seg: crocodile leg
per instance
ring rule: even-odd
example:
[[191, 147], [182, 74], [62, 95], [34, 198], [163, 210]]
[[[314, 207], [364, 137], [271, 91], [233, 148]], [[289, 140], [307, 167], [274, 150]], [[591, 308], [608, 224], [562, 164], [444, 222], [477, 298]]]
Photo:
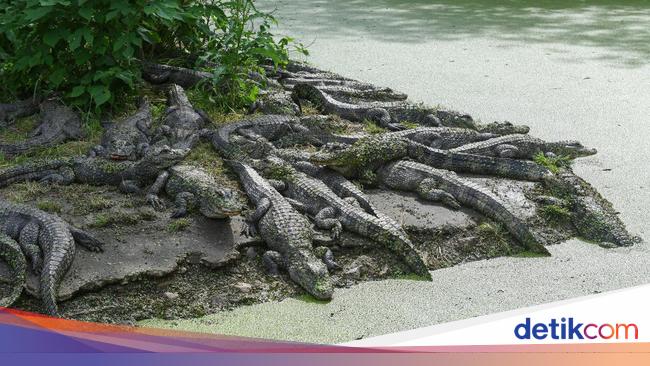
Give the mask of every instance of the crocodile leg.
[[269, 275], [275, 277], [279, 275], [279, 269], [284, 266], [284, 261], [281, 254], [276, 251], [269, 250], [263, 254], [262, 259], [266, 270]]
[[[39, 180], [42, 183], [46, 183], [63, 185], [67, 185], [71, 184], [74, 180], [75, 175], [72, 169], [68, 167], [64, 167], [55, 172], [51, 172], [41, 177]], [[31, 177], [30, 175], [28, 180], [34, 180], [34, 178], [38, 179], [39, 173], [34, 172]]]
[[388, 129], [392, 131], [398, 131], [406, 129], [404, 126], [398, 123], [391, 123], [392, 119], [390, 115], [386, 109], [382, 108], [372, 108], [367, 111], [366, 114], [367, 119], [377, 122], [381, 127]]
[[162, 200], [158, 196], [160, 192], [166, 185], [169, 178], [169, 172], [165, 170], [159, 174], [155, 181], [149, 189], [146, 197], [146, 201], [154, 208], [159, 211], [164, 209], [164, 204]]
[[0, 232], [0, 258], [3, 258], [12, 271], [11, 283], [13, 284], [11, 293], [7, 296], [3, 298], [0, 298], [0, 307], [6, 307], [12, 305], [15, 300], [20, 296], [24, 287], [26, 274], [26, 262], [25, 257], [18, 243], [8, 236]]
[[323, 246], [315, 247], [314, 251], [317, 257], [321, 258], [321, 259], [325, 264], [329, 271], [340, 269], [340, 267], [334, 259], [333, 253], [330, 248]]
[[256, 225], [263, 216], [268, 212], [272, 205], [271, 201], [267, 197], [260, 199], [256, 206], [256, 210], [247, 217], [245, 221], [246, 227], [242, 230], [246, 236], [252, 237], [257, 235], [257, 230]]
[[453, 209], [458, 209], [462, 206], [458, 202], [454, 197], [454, 196], [441, 189], [439, 189], [436, 181], [432, 179], [423, 179], [418, 185], [416, 189], [416, 193], [423, 199], [436, 202], [440, 202], [449, 207]]
[[38, 223], [32, 221], [25, 225], [20, 232], [18, 242], [24, 253], [32, 261], [32, 269], [35, 273], [39, 274], [41, 271], [43, 263], [43, 259], [41, 249], [37, 244], [40, 230]]
[[327, 230], [331, 230], [331, 236], [333, 239], [337, 239], [342, 231], [342, 225], [338, 217], [336, 210], [332, 207], [326, 207], [321, 210], [315, 215], [314, 220], [317, 227]]
[[498, 146], [494, 149], [496, 150], [498, 156], [504, 158], [515, 158], [519, 156], [519, 150], [516, 146], [508, 144], [503, 144]]
[[187, 192], [182, 192], [177, 194], [175, 198], [176, 210], [172, 213], [171, 218], [178, 218], [185, 217], [188, 213], [189, 206], [194, 205], [196, 200], [194, 194]]
[[93, 252], [103, 252], [103, 243], [94, 237], [89, 233], [85, 231], [72, 226], [68, 224], [68, 229], [72, 235], [76, 243], [80, 245], [87, 250]]

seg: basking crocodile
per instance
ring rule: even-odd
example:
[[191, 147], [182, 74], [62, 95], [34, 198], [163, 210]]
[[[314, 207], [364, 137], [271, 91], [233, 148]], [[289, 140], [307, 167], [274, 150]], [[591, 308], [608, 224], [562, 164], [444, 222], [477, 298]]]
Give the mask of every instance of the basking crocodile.
[[23, 153], [36, 148], [43, 147], [52, 146], [68, 140], [81, 138], [83, 134], [81, 127], [81, 121], [77, 114], [71, 109], [55, 101], [46, 101], [40, 104], [41, 113], [39, 126], [32, 132], [30, 138], [24, 141], [16, 143], [0, 143], [0, 152], [6, 155], [11, 156]]
[[277, 187], [283, 195], [291, 199], [290, 202], [301, 211], [305, 212], [313, 217], [317, 226], [322, 229], [332, 230], [333, 236], [337, 237], [343, 228], [367, 238], [397, 253], [414, 272], [424, 277], [431, 278], [425, 263], [413, 247], [406, 234], [392, 222], [386, 222], [385, 217], [380, 218], [369, 214], [360, 207], [352, 204], [338, 196], [324, 183], [290, 167], [288, 163], [277, 157], [269, 157], [267, 160], [272, 168], [281, 168], [286, 174], [278, 178], [282, 182]]
[[141, 188], [151, 183], [166, 169], [181, 161], [187, 155], [187, 150], [170, 149], [166, 146], [156, 146], [149, 149], [143, 158], [137, 161], [113, 161], [97, 157], [79, 157], [62, 159], [34, 161], [26, 164], [8, 168], [0, 171], [0, 187], [6, 186], [13, 183], [28, 181], [38, 181], [61, 184], [68, 184], [75, 182], [93, 185], [111, 185], [119, 187], [123, 192], [132, 193], [139, 192]]
[[331, 167], [347, 176], [369, 175], [383, 165], [391, 161], [409, 158], [436, 168], [476, 174], [491, 175], [524, 180], [539, 181], [552, 173], [546, 168], [533, 162], [460, 153], [431, 148], [422, 144], [407, 139], [386, 134], [364, 138], [347, 147], [332, 151], [321, 151], [312, 155], [310, 160], [315, 163]]
[[3, 127], [15, 121], [16, 119], [30, 116], [38, 112], [39, 101], [36, 97], [23, 100], [12, 103], [0, 103], [0, 127]]
[[194, 108], [190, 102], [183, 88], [177, 84], [172, 84], [169, 89], [168, 94], [167, 108], [163, 122], [158, 135], [151, 139], [153, 143], [168, 145], [176, 149], [191, 149], [198, 141], [201, 134], [202, 130], [208, 121], [208, 117], [201, 111]]
[[571, 221], [577, 230], [580, 236], [588, 240], [596, 241], [605, 246], [630, 246], [641, 239], [631, 236], [610, 202], [605, 199], [588, 183], [568, 169], [563, 169], [556, 175], [545, 179], [543, 183], [546, 189], [554, 195], [557, 201], [558, 197], [571, 211]]
[[214, 75], [208, 72], [194, 70], [181, 67], [151, 63], [144, 63], [143, 66], [142, 75], [145, 80], [153, 84], [177, 84], [184, 88], [190, 88], [196, 85], [202, 81], [210, 78]]
[[[219, 219], [233, 216], [239, 214], [243, 209], [243, 200], [236, 191], [225, 187], [221, 188], [212, 175], [200, 167], [189, 165], [175, 165], [167, 171], [160, 174], [149, 190], [147, 195], [157, 195], [163, 188], [167, 194], [175, 199], [176, 209], [172, 215], [173, 218], [187, 216], [189, 206], [196, 206], [205, 217]], [[156, 202], [157, 198], [149, 196], [147, 201]]]
[[265, 261], [277, 262], [280, 256], [287, 269], [291, 278], [313, 296], [319, 299], [330, 299], [334, 290], [325, 264], [314, 255], [312, 248], [313, 233], [307, 219], [296, 211], [281, 194], [254, 170], [249, 166], [236, 161], [229, 161], [230, 165], [239, 176], [241, 182], [249, 198], [256, 206], [255, 212], [250, 215], [247, 220], [249, 224], [248, 231], [249, 235], [259, 234], [272, 251], [265, 253]]
[[252, 103], [249, 109], [250, 113], [274, 114], [283, 115], [290, 115], [295, 116], [300, 112], [299, 107], [295, 104], [291, 98], [290, 93], [283, 91], [270, 90], [266, 91], [261, 91], [256, 101]]
[[[479, 132], [475, 130], [465, 128], [443, 127], [418, 127], [418, 128], [389, 132], [383, 135], [401, 138], [405, 138], [433, 148], [447, 150], [475, 142], [488, 140], [499, 136], [495, 134]], [[361, 135], [346, 135], [332, 134], [329, 140], [340, 143], [351, 144], [369, 135], [365, 134]]]
[[453, 208], [457, 208], [461, 205], [467, 206], [504, 225], [513, 236], [528, 249], [534, 252], [549, 255], [549, 253], [529, 229], [527, 225], [500, 203], [494, 195], [479, 186], [461, 178], [453, 172], [436, 169], [420, 163], [409, 161], [399, 161], [391, 163], [380, 168], [377, 173], [379, 182], [393, 189], [417, 192], [421, 198], [433, 201], [439, 201]]
[[11, 280], [7, 281], [11, 287], [10, 293], [6, 296], [0, 299], [0, 307], [7, 307], [14, 303], [16, 299], [20, 296], [25, 285], [25, 281], [27, 266], [25, 257], [18, 243], [13, 239], [2, 232], [0, 232], [0, 257], [8, 266], [11, 271], [10, 275]]
[[515, 134], [498, 137], [483, 141], [463, 145], [450, 150], [456, 152], [511, 158], [533, 159], [537, 154], [541, 153], [546, 155], [563, 156], [573, 158], [592, 155], [596, 154], [596, 150], [587, 148], [577, 141], [547, 142], [529, 135]]
[[4, 200], [0, 200], [0, 231], [18, 242], [23, 251], [32, 262], [32, 267], [40, 276], [40, 296], [48, 314], [56, 316], [58, 312], [56, 301], [56, 292], [60, 283], [73, 260], [75, 252], [75, 241], [87, 249], [93, 251], [101, 251], [101, 243], [88, 234], [69, 225], [59, 217], [25, 205], [12, 203]]
[[212, 134], [211, 140], [214, 147], [226, 157], [230, 159], [237, 158], [242, 152], [243, 147], [230, 142], [231, 134], [237, 133], [251, 140], [263, 139], [265, 141], [273, 141], [289, 134], [297, 133], [308, 134], [310, 130], [300, 124], [297, 117], [282, 115], [265, 115], [252, 118], [229, 124], [217, 130], [217, 132]]
[[121, 121], [114, 123], [103, 133], [100, 145], [95, 146], [90, 152], [88, 156], [97, 156], [106, 157], [115, 160], [136, 160], [142, 157], [149, 145], [150, 140], [152, 120], [151, 105], [148, 100], [143, 100], [140, 104], [139, 108], [135, 114], [127, 117]]
[[530, 127], [525, 125], [516, 125], [508, 121], [497, 121], [489, 123], [479, 123], [476, 125], [476, 129], [481, 132], [492, 133], [499, 135], [518, 134], [526, 134], [530, 131]]

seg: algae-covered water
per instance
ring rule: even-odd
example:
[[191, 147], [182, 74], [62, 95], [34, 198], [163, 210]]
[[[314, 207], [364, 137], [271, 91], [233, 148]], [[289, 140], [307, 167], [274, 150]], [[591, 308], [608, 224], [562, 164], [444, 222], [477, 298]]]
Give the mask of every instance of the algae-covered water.
[[394, 280], [365, 283], [348, 289], [337, 290], [330, 304], [316, 304], [293, 299], [257, 305], [187, 321], [144, 322], [149, 325], [252, 336], [320, 342], [340, 342], [579, 296], [650, 282], [650, 229], [650, 142], [650, 3], [646, 1], [368, 1], [360, 0], [258, 1], [262, 9], [276, 9], [282, 33], [293, 35], [310, 47], [312, 64], [351, 77], [407, 92], [412, 99], [464, 111], [484, 121], [504, 120], [531, 125], [531, 134], [550, 140], [576, 139], [599, 150], [598, 155], [575, 162], [575, 171], [594, 185], [619, 211], [629, 230], [646, 241], [632, 248], [608, 250], [575, 239], [550, 248], [552, 258], [502, 258], [475, 262], [433, 272], [433, 282]]

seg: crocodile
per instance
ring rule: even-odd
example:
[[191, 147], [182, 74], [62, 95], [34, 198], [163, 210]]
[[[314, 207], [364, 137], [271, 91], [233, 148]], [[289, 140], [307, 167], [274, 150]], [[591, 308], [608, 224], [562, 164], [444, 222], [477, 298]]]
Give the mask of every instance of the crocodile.
[[40, 100], [37, 98], [28, 98], [28, 99], [17, 101], [13, 103], [0, 103], [0, 127], [4, 127], [11, 123], [13, 123], [16, 119], [30, 116], [38, 112], [39, 108], [39, 104]]
[[284, 174], [276, 178], [281, 181], [276, 186], [284, 196], [290, 198], [290, 202], [300, 211], [305, 212], [313, 217], [317, 226], [322, 229], [332, 230], [333, 237], [337, 238], [343, 228], [351, 232], [358, 234], [386, 247], [401, 256], [406, 264], [417, 274], [430, 279], [430, 274], [426, 265], [420, 256], [415, 250], [406, 233], [391, 222], [387, 223], [385, 219], [370, 215], [360, 207], [343, 199], [336, 194], [321, 181], [294, 169], [285, 161], [277, 157], [270, 156], [266, 159], [271, 169], [280, 169]]
[[290, 96], [290, 93], [283, 91], [270, 90], [268, 91], [261, 91], [256, 101], [252, 103], [249, 109], [250, 113], [274, 114], [285, 115], [290, 115], [295, 116], [300, 112], [299, 108], [293, 101]]
[[527, 225], [511, 212], [491, 193], [485, 189], [460, 177], [453, 172], [433, 168], [427, 165], [411, 161], [397, 161], [381, 167], [376, 174], [379, 182], [392, 189], [416, 192], [421, 198], [432, 201], [439, 201], [455, 209], [463, 205], [476, 210], [486, 216], [504, 225], [513, 236], [530, 251], [546, 255], [550, 254], [531, 231]]
[[596, 154], [596, 150], [584, 147], [579, 141], [572, 141], [547, 142], [531, 136], [522, 134], [514, 134], [494, 138], [487, 140], [466, 144], [450, 150], [456, 152], [466, 153], [509, 158], [513, 158], [532, 159], [540, 153], [549, 156], [564, 156], [570, 158], [574, 158], [592, 155]]
[[[475, 142], [482, 141], [498, 137], [496, 134], [490, 133], [479, 132], [475, 130], [465, 128], [443, 127], [420, 127], [399, 131], [386, 132], [384, 135], [407, 139], [429, 146], [433, 148], [447, 150]], [[366, 134], [345, 135], [333, 134], [328, 138], [328, 141], [347, 144], [352, 144], [361, 139], [370, 135]]]
[[383, 127], [392, 130], [401, 130], [406, 128], [400, 122], [408, 122], [421, 124], [429, 126], [441, 126], [475, 128], [475, 123], [470, 117], [452, 112], [442, 111], [402, 101], [392, 102], [360, 102], [355, 104], [340, 102], [316, 86], [305, 83], [294, 85], [292, 97], [298, 106], [302, 100], [308, 100], [317, 106], [323, 113], [334, 114], [354, 122], [361, 122], [365, 120], [374, 121]]
[[530, 132], [530, 127], [525, 125], [514, 124], [508, 121], [495, 121], [490, 123], [480, 123], [476, 124], [476, 129], [481, 132], [489, 133], [493, 133], [498, 135], [519, 134], [526, 134]]
[[563, 168], [556, 175], [548, 177], [543, 181], [544, 188], [551, 193], [552, 202], [559, 200], [571, 211], [570, 219], [581, 237], [591, 241], [595, 241], [606, 247], [623, 246], [630, 246], [641, 240], [631, 235], [628, 231], [610, 202], [604, 198], [588, 183], [576, 175], [569, 169]]
[[232, 123], [218, 129], [216, 133], [212, 133], [211, 139], [212, 143], [216, 150], [220, 151], [225, 157], [230, 159], [237, 158], [242, 152], [243, 147], [239, 145], [231, 143], [231, 134], [237, 133], [251, 140], [257, 140], [272, 141], [280, 138], [288, 134], [297, 133], [308, 134], [310, 130], [299, 123], [299, 119], [293, 116], [279, 115], [264, 115], [259, 117], [255, 117]]
[[167, 108], [163, 122], [157, 134], [153, 137], [152, 142], [156, 144], [165, 144], [177, 149], [190, 149], [196, 145], [209, 118], [205, 113], [193, 107], [188, 98], [183, 88], [176, 84], [172, 84], [169, 89], [168, 94]]
[[19, 154], [41, 147], [53, 146], [68, 140], [77, 139], [83, 136], [81, 125], [81, 121], [77, 114], [71, 109], [55, 101], [48, 100], [40, 104], [40, 109], [41, 113], [39, 126], [32, 132], [30, 137], [24, 141], [16, 143], [0, 143], [0, 152], [8, 156], [13, 156]]
[[376, 169], [389, 162], [408, 158], [436, 168], [483, 175], [495, 175], [509, 178], [534, 181], [539, 181], [552, 174], [548, 169], [536, 163], [519, 160], [453, 152], [448, 150], [435, 149], [405, 138], [385, 134], [361, 139], [350, 145], [337, 150], [322, 150], [311, 155], [310, 161], [320, 165], [327, 165], [349, 177], [372, 177]]
[[160, 174], [148, 192], [148, 202], [154, 202], [158, 199], [149, 195], [157, 195], [164, 188], [166, 194], [175, 199], [176, 209], [172, 214], [173, 218], [187, 216], [189, 206], [197, 206], [200, 212], [207, 218], [220, 219], [237, 215], [243, 210], [243, 200], [235, 190], [219, 186], [218, 182], [205, 170], [196, 166], [182, 164], [173, 166], [167, 171]]
[[119, 187], [121, 191], [128, 193], [140, 192], [142, 187], [155, 181], [158, 176], [166, 169], [181, 161], [187, 154], [187, 150], [172, 149], [166, 146], [156, 146], [149, 149], [142, 159], [135, 161], [124, 160], [120, 161], [114, 161], [98, 157], [78, 157], [49, 160], [39, 160], [5, 169], [0, 171], [0, 188], [17, 182], [32, 181], [37, 181], [60, 184], [69, 184], [73, 182], [95, 185], [111, 185]]
[[145, 80], [153, 84], [177, 84], [184, 88], [191, 88], [203, 81], [212, 78], [212, 73], [180, 67], [151, 63], [143, 63], [142, 75]]
[[264, 255], [264, 260], [270, 268], [281, 259], [289, 274], [290, 278], [298, 284], [313, 296], [319, 299], [330, 299], [333, 293], [333, 286], [326, 265], [314, 255], [312, 247], [313, 233], [309, 221], [294, 209], [288, 201], [267, 181], [263, 178], [251, 167], [238, 161], [230, 160], [229, 164], [238, 175], [241, 183], [249, 198], [257, 208], [247, 219], [248, 224], [247, 235], [259, 234], [271, 250]]
[[33, 270], [40, 274], [40, 286], [39, 293], [47, 313], [54, 316], [58, 315], [58, 308], [56, 302], [57, 288], [71, 264], [75, 254], [75, 241], [90, 251], [102, 251], [102, 244], [87, 233], [71, 226], [57, 216], [42, 211], [32, 207], [3, 200], [0, 200], [0, 231], [18, 242], [22, 250], [31, 261]]
[[127, 117], [121, 121], [111, 124], [103, 134], [100, 144], [91, 149], [88, 156], [99, 156], [109, 158], [113, 160], [136, 160], [142, 157], [149, 146], [151, 135], [152, 118], [151, 105], [148, 100], [142, 100], [136, 113]]
[[11, 288], [10, 292], [7, 296], [0, 298], [0, 307], [7, 307], [13, 304], [15, 301], [21, 294], [25, 285], [27, 265], [25, 257], [18, 243], [13, 239], [0, 231], [0, 258], [9, 266], [10, 272], [11, 280], [7, 281]]

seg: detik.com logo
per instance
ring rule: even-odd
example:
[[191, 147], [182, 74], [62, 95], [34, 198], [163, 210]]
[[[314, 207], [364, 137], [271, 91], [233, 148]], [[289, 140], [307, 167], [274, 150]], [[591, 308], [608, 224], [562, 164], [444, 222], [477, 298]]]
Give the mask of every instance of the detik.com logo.
[[639, 330], [636, 324], [632, 323], [601, 324], [577, 322], [573, 317], [562, 317], [559, 321], [554, 318], [547, 323], [532, 323], [530, 318], [526, 318], [524, 322], [515, 326], [514, 333], [517, 338], [523, 340], [528, 340], [532, 339], [541, 340], [547, 339], [561, 340], [574, 339], [578, 340], [585, 339], [591, 340], [598, 339], [615, 339], [617, 340], [638, 339]]

